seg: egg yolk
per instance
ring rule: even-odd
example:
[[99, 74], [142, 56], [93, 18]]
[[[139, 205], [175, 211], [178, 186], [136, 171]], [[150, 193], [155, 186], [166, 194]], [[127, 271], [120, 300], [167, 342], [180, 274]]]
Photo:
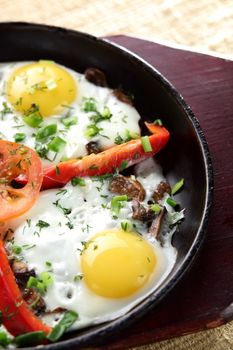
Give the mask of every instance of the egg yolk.
[[70, 105], [74, 100], [76, 96], [76, 83], [70, 74], [64, 69], [51, 61], [39, 61], [39, 62], [28, 64], [20, 67], [13, 72], [6, 83], [6, 92], [8, 100], [18, 112], [24, 113], [30, 109], [33, 104], [37, 105], [42, 116], [45, 117], [55, 114], [59, 114], [63, 110], [65, 105]]
[[81, 256], [81, 266], [85, 282], [90, 289], [97, 294], [105, 297], [116, 298], [127, 297], [134, 293], [144, 286], [149, 279], [156, 265], [156, 257], [152, 245], [137, 233], [114, 230], [105, 231], [94, 236], [87, 244]]

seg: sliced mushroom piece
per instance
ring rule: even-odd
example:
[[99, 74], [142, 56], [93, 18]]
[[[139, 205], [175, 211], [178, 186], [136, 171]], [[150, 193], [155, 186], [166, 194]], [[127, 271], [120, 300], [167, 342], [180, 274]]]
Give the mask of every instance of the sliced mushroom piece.
[[105, 87], [107, 86], [107, 82], [105, 74], [100, 70], [96, 68], [89, 68], [85, 70], [84, 75], [85, 73], [85, 78], [90, 82], [98, 86]]
[[98, 142], [92, 141], [88, 143], [85, 146], [88, 153], [88, 154], [92, 154], [92, 153], [96, 154], [101, 152], [100, 146], [99, 146]]
[[11, 266], [15, 276], [17, 283], [18, 284], [20, 288], [25, 288], [29, 279], [31, 276], [35, 277], [36, 275], [34, 270], [28, 270], [28, 269], [27, 265], [23, 262], [21, 261], [13, 260], [12, 264]]
[[166, 209], [167, 208], [163, 207], [160, 212], [154, 219], [152, 222], [151, 227], [150, 225], [149, 231], [150, 235], [158, 239], [162, 223], [166, 210]]
[[120, 101], [122, 102], [130, 105], [133, 106], [133, 102], [131, 98], [127, 95], [120, 89], [114, 89], [113, 91], [113, 95]]
[[156, 202], [157, 202], [162, 199], [165, 193], [171, 194], [171, 188], [169, 184], [170, 183], [164, 182], [166, 181], [161, 181], [155, 190], [152, 196], [152, 197], [155, 201]]
[[114, 193], [122, 195], [127, 195], [129, 200], [135, 199], [139, 201], [143, 201], [145, 198], [146, 193], [143, 187], [139, 181], [130, 178], [119, 174], [114, 176], [109, 186], [109, 190]]
[[132, 218], [136, 220], [138, 220], [144, 222], [152, 221], [155, 217], [155, 212], [149, 208], [145, 208], [139, 201], [135, 200], [133, 200], [132, 203], [132, 207], [133, 213]]
[[23, 298], [30, 308], [34, 310], [36, 315], [40, 315], [45, 312], [46, 308], [46, 305], [44, 300], [40, 294], [35, 290], [31, 288], [25, 288], [23, 292]]

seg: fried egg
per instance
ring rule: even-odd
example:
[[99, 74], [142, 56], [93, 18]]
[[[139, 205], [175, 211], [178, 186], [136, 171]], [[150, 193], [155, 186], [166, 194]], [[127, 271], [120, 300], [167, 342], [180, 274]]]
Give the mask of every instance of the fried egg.
[[[116, 212], [112, 204], [116, 195], [109, 190], [111, 175], [100, 177], [85, 178], [76, 183], [69, 183], [61, 189], [54, 189], [41, 192], [37, 203], [32, 209], [21, 217], [13, 220], [9, 224], [14, 233], [14, 245], [21, 248], [18, 258], [25, 262], [30, 269], [34, 269], [38, 276], [46, 271], [51, 275], [52, 281], [44, 297], [47, 310], [52, 311], [62, 308], [76, 311], [79, 317], [72, 329], [77, 329], [111, 320], [123, 315], [144, 299], [158, 287], [171, 271], [176, 259], [176, 250], [171, 244], [171, 235], [174, 231], [167, 230], [164, 234], [164, 243], [162, 247], [158, 240], [149, 234], [147, 225], [141, 221], [132, 219], [132, 201], [122, 200]], [[151, 158], [136, 166], [134, 177], [143, 184], [146, 192], [145, 205], [151, 197], [156, 186], [164, 179], [160, 168]], [[51, 313], [43, 316], [43, 320], [53, 327], [59, 319], [58, 313]], [[173, 209], [168, 206], [167, 210], [172, 213]]]
[[86, 80], [84, 75], [50, 61], [41, 60], [37, 62], [25, 62], [0, 65], [0, 139], [22, 143], [36, 150], [42, 160], [44, 166], [56, 163], [66, 159], [83, 157], [88, 153], [86, 146], [89, 142], [96, 142], [101, 150], [108, 148], [118, 143], [140, 136], [140, 129], [138, 123], [140, 116], [134, 107], [118, 100], [111, 89], [97, 86]]

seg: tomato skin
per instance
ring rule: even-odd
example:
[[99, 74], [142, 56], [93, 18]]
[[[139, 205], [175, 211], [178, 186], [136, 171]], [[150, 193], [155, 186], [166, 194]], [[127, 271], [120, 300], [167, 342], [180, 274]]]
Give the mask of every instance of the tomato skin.
[[92, 176], [101, 175], [114, 172], [116, 168], [120, 168], [122, 162], [126, 161], [128, 166], [138, 163], [145, 159], [153, 156], [163, 148], [167, 144], [170, 135], [167, 129], [163, 127], [149, 123], [146, 123], [147, 128], [153, 133], [149, 138], [152, 148], [152, 152], [145, 152], [142, 145], [141, 139], [132, 140], [123, 144], [115, 146], [105, 151], [95, 154], [91, 154], [82, 158], [81, 160], [70, 160], [60, 163], [56, 166], [47, 167], [44, 171], [44, 176], [42, 185], [42, 189], [46, 189], [63, 186], [75, 176]]
[[[25, 146], [12, 142], [0, 140], [0, 223], [23, 214], [32, 207], [36, 200], [41, 187], [43, 176], [43, 171], [41, 161], [35, 151]], [[13, 188], [11, 185], [11, 181], [21, 174], [27, 177], [28, 181], [24, 187], [20, 189]]]

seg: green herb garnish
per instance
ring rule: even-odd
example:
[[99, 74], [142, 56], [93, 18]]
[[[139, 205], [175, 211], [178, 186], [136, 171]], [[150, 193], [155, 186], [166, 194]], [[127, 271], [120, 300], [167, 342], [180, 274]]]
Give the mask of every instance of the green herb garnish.
[[25, 137], [26, 139], [26, 134], [24, 133], [16, 133], [14, 136], [15, 143], [16, 142], [20, 142], [24, 141]]
[[77, 177], [75, 177], [71, 179], [71, 184], [74, 186], [78, 186], [76, 185], [82, 186], [82, 187], [86, 185], [85, 180], [83, 178]]
[[145, 136], [141, 137], [141, 140], [142, 146], [145, 152], [151, 152], [153, 150], [148, 136]]
[[58, 152], [59, 152], [65, 147], [66, 143], [67, 142], [58, 136], [57, 136], [55, 137], [54, 137], [52, 141], [48, 144], [48, 149], [57, 153]]
[[184, 179], [182, 179], [176, 183], [172, 188], [171, 193], [173, 195], [175, 194], [183, 187], [184, 183]]
[[60, 321], [53, 329], [47, 337], [51, 342], [55, 342], [61, 338], [61, 337], [67, 329], [69, 329], [78, 318], [78, 314], [74, 311], [67, 311], [64, 315], [62, 319]]
[[40, 141], [46, 139], [50, 136], [56, 133], [57, 131], [57, 124], [50, 124], [48, 125], [43, 127], [39, 129], [36, 135], [36, 140]]

